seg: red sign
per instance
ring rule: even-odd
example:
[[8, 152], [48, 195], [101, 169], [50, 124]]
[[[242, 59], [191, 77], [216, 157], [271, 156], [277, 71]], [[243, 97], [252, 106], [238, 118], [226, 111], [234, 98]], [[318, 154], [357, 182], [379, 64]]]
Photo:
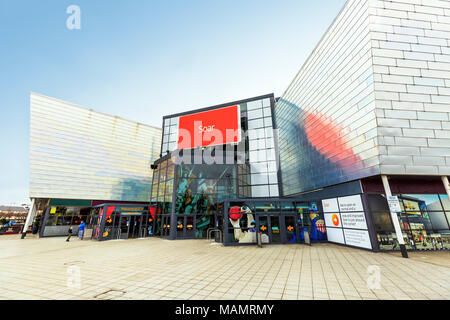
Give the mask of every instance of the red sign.
[[214, 146], [232, 143], [240, 143], [240, 112], [238, 106], [233, 106], [190, 115], [180, 117], [179, 122], [179, 128], [178, 149], [190, 149], [200, 147]]

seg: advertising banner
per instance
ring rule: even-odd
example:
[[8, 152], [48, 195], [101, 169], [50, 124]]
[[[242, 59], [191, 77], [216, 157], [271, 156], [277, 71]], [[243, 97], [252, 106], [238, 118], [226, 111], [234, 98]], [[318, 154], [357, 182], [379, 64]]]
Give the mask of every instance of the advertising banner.
[[324, 213], [332, 213], [339, 212], [339, 208], [338, 206], [337, 199], [335, 198], [331, 199], [328, 199], [322, 200], [323, 209]]
[[367, 224], [364, 212], [342, 212], [341, 215], [342, 220], [342, 224], [344, 228], [357, 229], [367, 230]]
[[364, 211], [360, 195], [356, 195], [354, 196], [353, 196], [338, 198], [340, 212], [360, 212]]
[[200, 147], [217, 146], [232, 143], [239, 143], [241, 138], [240, 133], [241, 126], [240, 119], [240, 109], [237, 105], [235, 106], [227, 107], [199, 113], [179, 117], [179, 125], [178, 148], [179, 150], [190, 149]]
[[324, 216], [325, 220], [325, 224], [327, 228], [330, 227], [337, 227], [341, 228], [342, 227], [340, 214], [338, 213], [325, 213]]
[[345, 242], [343, 232], [344, 231], [340, 228], [327, 228], [327, 233], [328, 241], [341, 244], [345, 244]]
[[369, 249], [372, 249], [371, 243], [369, 235], [369, 232], [365, 230], [360, 230], [344, 229], [343, 232], [344, 230], [345, 241], [347, 245]]
[[399, 200], [397, 196], [390, 196], [388, 199], [388, 204], [391, 212], [396, 213], [401, 213], [402, 211], [402, 209]]
[[360, 195], [351, 196], [331, 199], [322, 200], [325, 222], [327, 230], [328, 241], [367, 249], [372, 249], [367, 223], [362, 200]]

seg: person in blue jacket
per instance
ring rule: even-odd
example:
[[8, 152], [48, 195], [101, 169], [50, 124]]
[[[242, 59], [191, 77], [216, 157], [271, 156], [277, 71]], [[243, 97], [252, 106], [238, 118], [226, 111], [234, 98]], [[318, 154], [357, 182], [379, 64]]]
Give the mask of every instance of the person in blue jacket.
[[86, 225], [84, 221], [81, 221], [81, 223], [79, 227], [78, 236], [80, 240], [82, 240], [84, 232], [85, 227]]

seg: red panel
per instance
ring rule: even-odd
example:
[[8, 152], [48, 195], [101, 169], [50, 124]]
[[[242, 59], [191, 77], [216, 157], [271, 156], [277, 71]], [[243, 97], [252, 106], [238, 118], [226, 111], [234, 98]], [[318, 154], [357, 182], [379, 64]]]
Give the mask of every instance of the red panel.
[[107, 219], [111, 216], [114, 211], [116, 207], [114, 206], [109, 206], [108, 208], [107, 206], [107, 210], [106, 219]]
[[151, 216], [154, 220], [156, 212], [156, 208], [151, 206], [150, 208], [149, 206], [149, 211], [151, 215]]
[[180, 117], [179, 122], [179, 128], [178, 149], [191, 149], [193, 148], [220, 145], [231, 143], [238, 143], [240, 138], [239, 132], [240, 128], [239, 106], [233, 106]]
[[314, 148], [332, 162], [337, 163], [342, 167], [353, 165], [360, 160], [359, 156], [354, 154], [353, 150], [347, 146], [347, 142], [343, 137], [345, 130], [341, 125], [336, 124], [330, 119], [320, 114], [315, 114], [311, 113], [306, 117], [305, 130], [308, 139]]

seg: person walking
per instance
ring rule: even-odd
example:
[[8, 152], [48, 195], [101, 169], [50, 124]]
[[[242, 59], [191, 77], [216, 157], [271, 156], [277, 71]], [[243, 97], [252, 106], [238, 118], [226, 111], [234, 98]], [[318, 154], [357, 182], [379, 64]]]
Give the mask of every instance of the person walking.
[[81, 241], [83, 239], [84, 231], [86, 225], [84, 221], [81, 221], [81, 223], [79, 227], [78, 236], [78, 237]]
[[73, 232], [73, 228], [71, 225], [68, 231], [68, 239], [67, 237], [66, 242], [69, 242]]

